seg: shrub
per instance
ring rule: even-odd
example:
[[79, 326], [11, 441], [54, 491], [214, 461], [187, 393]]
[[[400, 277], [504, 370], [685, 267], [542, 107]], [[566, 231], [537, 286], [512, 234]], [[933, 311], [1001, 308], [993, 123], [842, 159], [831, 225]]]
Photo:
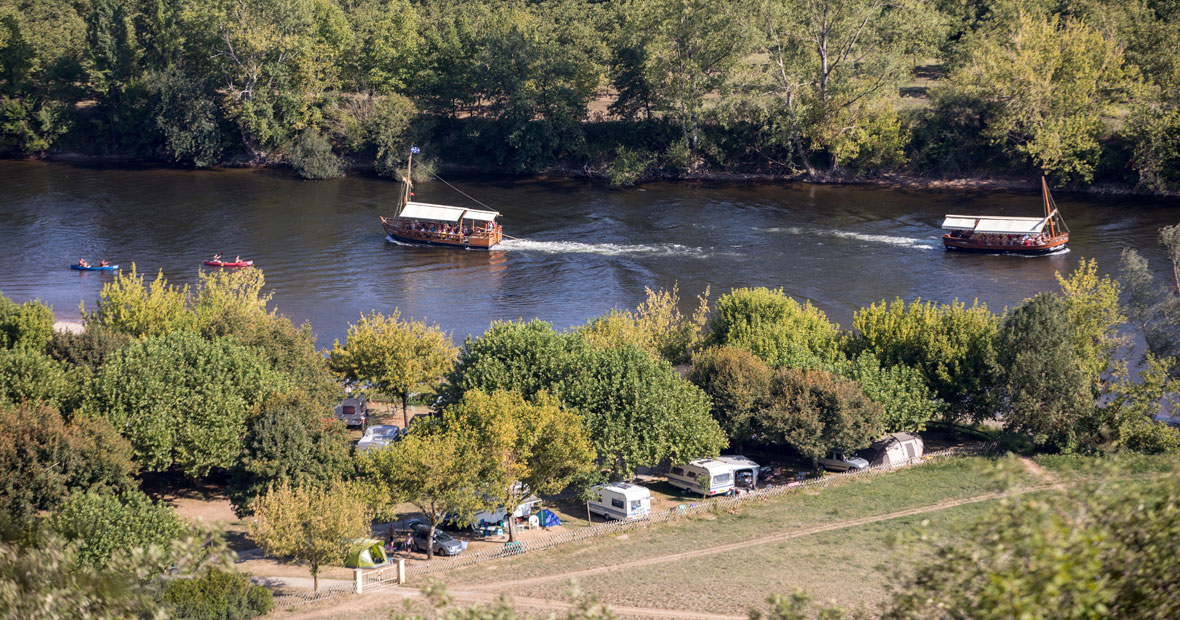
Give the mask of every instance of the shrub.
[[615, 151], [615, 155], [608, 168], [607, 176], [612, 187], [631, 186], [642, 177], [651, 161], [650, 155], [643, 151], [633, 150], [621, 146]]
[[61, 407], [67, 403], [72, 404], [77, 399], [79, 379], [69, 366], [39, 352], [24, 349], [0, 350], [0, 403], [42, 402], [55, 407]]
[[314, 129], [307, 129], [300, 134], [289, 156], [290, 164], [303, 179], [327, 179], [341, 176], [340, 162], [332, 150], [331, 144], [320, 132]]
[[46, 521], [48, 528], [69, 540], [81, 541], [76, 561], [101, 567], [105, 566], [115, 553], [156, 546], [167, 549], [172, 541], [182, 536], [185, 525], [169, 506], [153, 503], [144, 493], [130, 489], [116, 495], [98, 493], [91, 491], [73, 494], [55, 513], [48, 516]]
[[37, 301], [30, 301], [20, 305], [0, 294], [0, 349], [22, 348], [37, 351], [43, 350], [53, 334], [53, 315], [51, 309]]
[[1180, 449], [1180, 430], [1163, 423], [1154, 421], [1144, 418], [1139, 418], [1124, 423], [1119, 429], [1120, 444], [1127, 449], [1150, 454], [1167, 453], [1174, 452]]
[[213, 569], [190, 579], [179, 578], [170, 581], [163, 595], [163, 600], [171, 606], [175, 618], [190, 620], [244, 620], [266, 614], [273, 608], [272, 594], [267, 588], [252, 584], [246, 573], [225, 571]]

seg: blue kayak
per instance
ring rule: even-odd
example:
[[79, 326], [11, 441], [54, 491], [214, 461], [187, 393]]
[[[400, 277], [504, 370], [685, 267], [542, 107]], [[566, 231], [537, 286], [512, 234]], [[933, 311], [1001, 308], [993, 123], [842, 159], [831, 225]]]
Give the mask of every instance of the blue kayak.
[[71, 264], [70, 268], [75, 270], [88, 271], [100, 271], [115, 270], [119, 268], [119, 265], [97, 266], [82, 266], [78, 264]]

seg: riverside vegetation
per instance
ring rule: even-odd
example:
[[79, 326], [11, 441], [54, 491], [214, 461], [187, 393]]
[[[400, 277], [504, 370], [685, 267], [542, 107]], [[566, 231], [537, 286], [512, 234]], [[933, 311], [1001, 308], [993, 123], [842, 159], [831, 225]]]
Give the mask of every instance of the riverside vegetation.
[[[142, 492], [139, 475], [154, 471], [181, 484], [222, 480], [239, 515], [252, 515], [251, 537], [266, 550], [318, 568], [342, 561], [349, 541], [369, 535], [371, 524], [410, 502], [435, 526], [448, 514], [462, 522], [497, 502], [512, 505], [526, 488], [543, 493], [583, 489], [605, 478], [630, 479], [637, 470], [717, 454], [728, 446], [775, 445], [811, 459], [834, 447], [863, 448], [882, 432], [999, 420], [1001, 446], [1028, 453], [1107, 456], [1128, 453], [1176, 453], [1180, 431], [1153, 420], [1176, 396], [1180, 296], [1171, 276], [1155, 276], [1134, 250], [1126, 251], [1120, 280], [1100, 276], [1093, 260], [1059, 277], [1060, 292], [1044, 292], [999, 315], [982, 306], [895, 300], [857, 311], [853, 330], [842, 330], [815, 307], [766, 288], [732, 290], [684, 317], [676, 290], [653, 292], [635, 311], [615, 311], [563, 332], [541, 321], [497, 322], [456, 349], [437, 326], [376, 314], [365, 317], [328, 351], [316, 351], [309, 326], [298, 327], [269, 307], [261, 270], [203, 273], [195, 289], [173, 286], [160, 274], [150, 283], [132, 267], [105, 284], [81, 334], [54, 332], [52, 311], [38, 302], [0, 301], [0, 610], [9, 617], [135, 616], [248, 617], [270, 609], [269, 595], [232, 570], [222, 534], [189, 524]], [[1172, 588], [1152, 589], [1177, 575], [1175, 554], [1154, 554], [1175, 528], [1175, 477], [1166, 485], [1086, 487], [1071, 502], [1035, 501], [978, 531], [981, 549], [1024, 539], [1029, 558], [1095, 553], [1084, 565], [1096, 575], [1108, 575], [1133, 552], [1144, 558], [1142, 587], [1114, 579], [1077, 602], [1082, 610], [1135, 609]], [[391, 448], [359, 455], [329, 411], [342, 392], [340, 380], [392, 389], [392, 393], [431, 392], [438, 414]], [[1016, 559], [960, 544], [938, 557], [948, 572], [919, 570], [910, 592], [950, 593], [963, 610], [1000, 595], [981, 585], [993, 575], [1013, 575]], [[1149, 348], [1135, 378], [1128, 369], [1125, 333], [1140, 329]], [[936, 611], [918, 594], [897, 599], [894, 615], [917, 618]], [[1031, 609], [1043, 604], [1039, 582], [1011, 578], [995, 588], [1029, 588]], [[1180, 266], [1179, 227], [1169, 227], [1160, 237]], [[1096, 548], [1063, 534], [1076, 530], [1103, 543]], [[671, 363], [690, 364], [683, 377]], [[1056, 572], [1037, 576], [1058, 584]]]
[[717, 172], [751, 172], [825, 179], [899, 173], [942, 177], [1044, 173], [1060, 184], [1115, 183], [1144, 191], [1175, 192], [1180, 183], [1180, 6], [1175, 0], [614, 0], [478, 1], [472, 0], [0, 0], [0, 150], [14, 156], [88, 153], [207, 166], [217, 164], [289, 164], [307, 179], [337, 176], [343, 163], [368, 166], [392, 177], [412, 142], [437, 161], [527, 174], [553, 168], [603, 175], [626, 185], [646, 176]]

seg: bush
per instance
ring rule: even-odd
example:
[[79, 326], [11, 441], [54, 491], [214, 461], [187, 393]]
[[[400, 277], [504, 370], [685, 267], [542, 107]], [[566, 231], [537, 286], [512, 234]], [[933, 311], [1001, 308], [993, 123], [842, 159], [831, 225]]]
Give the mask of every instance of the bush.
[[1153, 454], [1174, 452], [1180, 449], [1180, 430], [1163, 423], [1157, 422], [1144, 418], [1139, 418], [1123, 424], [1119, 429], [1120, 445], [1128, 449], [1144, 453]]
[[289, 156], [290, 163], [300, 176], [306, 179], [326, 179], [339, 177], [341, 173], [339, 160], [332, 151], [332, 147], [328, 140], [318, 131], [314, 129], [308, 129], [300, 134]]
[[104, 363], [107, 357], [124, 346], [130, 341], [130, 336], [105, 327], [98, 323], [89, 323], [83, 333], [78, 334], [62, 330], [55, 331], [47, 347], [48, 354], [55, 359], [76, 366], [96, 369]]
[[650, 155], [643, 151], [633, 150], [620, 146], [615, 152], [615, 156], [608, 167], [607, 176], [612, 187], [630, 186], [635, 184], [643, 175], [651, 161]]
[[10, 349], [19, 348], [37, 351], [43, 350], [53, 334], [53, 315], [51, 309], [37, 301], [30, 301], [20, 305], [0, 294], [0, 349]]
[[114, 495], [104, 494], [90, 491], [73, 495], [54, 513], [47, 517], [47, 527], [69, 540], [82, 541], [77, 556], [78, 561], [103, 568], [115, 553], [156, 546], [167, 549], [173, 540], [183, 536], [185, 525], [169, 506], [154, 503], [141, 491], [133, 490]]
[[175, 618], [190, 620], [244, 620], [266, 614], [273, 608], [272, 593], [264, 587], [252, 584], [246, 574], [235, 571], [210, 570], [192, 579], [177, 578], [169, 583], [163, 595], [163, 600], [171, 606]]
[[59, 362], [40, 352], [24, 349], [0, 350], [0, 403], [41, 402], [59, 408], [67, 404], [73, 404], [77, 398], [79, 381], [75, 372], [66, 364]]

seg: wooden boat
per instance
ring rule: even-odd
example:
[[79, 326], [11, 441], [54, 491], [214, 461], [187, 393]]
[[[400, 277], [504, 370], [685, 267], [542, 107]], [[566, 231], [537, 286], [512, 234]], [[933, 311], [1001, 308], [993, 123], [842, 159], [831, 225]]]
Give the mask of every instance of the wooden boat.
[[409, 200], [413, 195], [411, 177], [412, 156], [418, 149], [412, 148], [407, 167], [407, 173], [403, 180], [403, 192], [399, 202], [397, 215], [389, 218], [380, 217], [381, 224], [388, 237], [398, 242], [448, 247], [479, 249], [489, 249], [502, 241], [502, 229], [494, 219], [502, 215], [496, 211], [417, 202]]
[[1046, 181], [1042, 178], [1044, 217], [1007, 217], [964, 215], [946, 215], [941, 228], [950, 231], [942, 236], [944, 247], [948, 250], [971, 252], [1025, 254], [1045, 254], [1065, 249], [1069, 239], [1069, 232], [1049, 192]]

